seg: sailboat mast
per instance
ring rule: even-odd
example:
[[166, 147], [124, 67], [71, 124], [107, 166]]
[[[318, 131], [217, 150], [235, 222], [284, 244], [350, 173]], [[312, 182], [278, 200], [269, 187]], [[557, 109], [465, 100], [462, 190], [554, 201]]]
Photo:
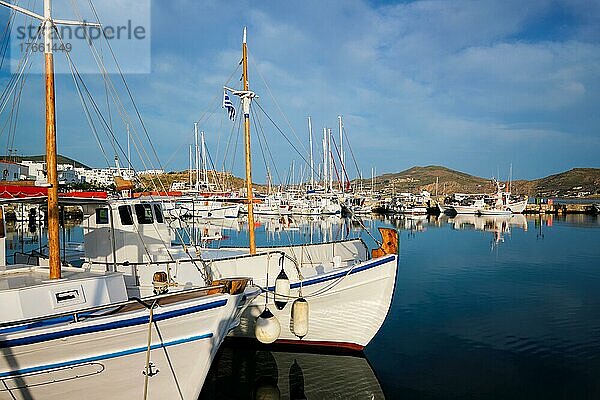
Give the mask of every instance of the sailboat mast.
[[[48, 187], [48, 236], [49, 258], [50, 279], [61, 279], [60, 245], [59, 236], [60, 232], [59, 221], [58, 190], [57, 156], [56, 135], [55, 90], [54, 75], [53, 42], [52, 34], [55, 23], [52, 18], [52, 11], [51, 0], [43, 0], [44, 12], [43, 16], [4, 1], [0, 0], [0, 5], [5, 6], [28, 16], [42, 21], [44, 33], [45, 78], [46, 128], [46, 167]], [[101, 27], [100, 24], [75, 21], [68, 21], [62, 20], [58, 23], [73, 25]]]
[[340, 146], [340, 153], [341, 173], [340, 171], [342, 184], [341, 183], [343, 193], [345, 190], [345, 166], [344, 162], [343, 141], [343, 130], [342, 117], [340, 114], [338, 117], [339, 128]]
[[327, 175], [328, 167], [327, 156], [328, 158], [327, 139], [327, 133], [326, 128], [323, 128], [323, 186], [326, 192], [327, 192], [328, 179]]
[[130, 149], [130, 131], [129, 124], [126, 124], [127, 136], [127, 153], [128, 173], [128, 177], [131, 177], [130, 173], [132, 167]]
[[195, 159], [195, 190], [199, 192], [199, 161], [198, 140], [198, 129], [196, 121], [194, 124], [194, 128], [195, 150], [195, 155], [194, 153]]
[[[248, 209], [249, 243], [249, 248], [250, 254], [256, 254], [256, 249], [254, 225], [253, 197], [252, 188], [251, 160], [250, 145], [250, 95], [246, 95], [242, 97], [242, 106], [244, 117], [245, 147], [246, 186], [247, 193]], [[246, 39], [246, 28], [244, 28], [242, 51], [243, 77], [243, 89], [245, 92], [249, 91], [248, 74], [247, 46]]]
[[52, 34], [53, 24], [51, 14], [51, 0], [44, 0], [44, 41], [45, 63], [46, 119], [46, 163], [48, 187], [48, 234], [49, 256], [50, 279], [61, 279], [60, 249], [59, 234], [60, 233], [59, 222], [58, 187], [56, 132], [55, 93], [53, 52], [52, 51], [53, 43]]
[[201, 134], [201, 141], [202, 161], [203, 174], [204, 184], [205, 186], [208, 190], [208, 181], [207, 164], [206, 151], [205, 140], [204, 131], [202, 131]]
[[329, 184], [329, 191], [333, 191], [333, 154], [331, 144], [331, 129], [329, 128], [327, 132], [328, 146], [329, 172], [328, 170]]
[[310, 183], [311, 181], [311, 190], [314, 190], [314, 163], [313, 154], [312, 129], [311, 118], [309, 115], [308, 119], [309, 137], [310, 157], [311, 178]]
[[193, 165], [192, 150], [192, 146], [190, 143], [189, 148], [189, 189], [191, 190], [193, 187], [193, 180], [192, 175]]

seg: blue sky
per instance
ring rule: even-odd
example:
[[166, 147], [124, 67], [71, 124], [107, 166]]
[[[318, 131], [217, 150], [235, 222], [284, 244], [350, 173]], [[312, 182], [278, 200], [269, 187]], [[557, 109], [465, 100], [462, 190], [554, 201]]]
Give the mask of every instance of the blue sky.
[[[311, 114], [315, 133], [315, 155], [320, 149], [320, 136], [324, 125], [337, 130], [337, 115], [343, 115], [344, 125], [358, 163], [366, 178], [374, 165], [378, 173], [402, 171], [415, 165], [442, 165], [476, 175], [506, 177], [511, 163], [516, 178], [536, 178], [576, 167], [600, 167], [600, 13], [600, 1], [426, 1], [404, 2], [344, 0], [288, 2], [272, 1], [173, 1], [151, 1], [151, 73], [126, 75], [159, 157], [168, 169], [183, 170], [187, 165], [194, 121], [209, 113], [201, 122], [213, 159], [219, 163], [231, 133], [237, 133], [220, 107], [221, 88], [239, 62], [242, 27], [247, 25], [250, 54], [250, 84], [260, 97], [259, 102], [302, 152], [302, 146], [308, 146], [306, 117]], [[92, 165], [105, 166], [106, 162], [90, 133], [70, 77], [58, 74], [57, 93], [59, 104], [59, 150], [64, 154]], [[42, 105], [36, 101], [41, 79], [35, 75], [28, 81], [22, 106], [30, 115], [21, 119], [15, 145], [21, 154], [42, 153], [43, 144], [30, 138], [34, 132], [42, 132]], [[293, 159], [298, 166], [303, 160], [263, 117], [260, 121], [281, 178]], [[265, 181], [265, 169], [262, 154], [254, 136], [255, 181]], [[99, 76], [89, 75], [89, 85], [99, 93], [99, 102], [105, 102]], [[237, 148], [234, 174], [242, 176], [241, 140]], [[110, 22], [110, 11], [101, 16], [105, 24]], [[2, 12], [0, 19], [3, 28], [8, 14]], [[0, 144], [4, 152], [6, 139], [0, 135]], [[356, 176], [356, 168], [348, 167], [350, 176]], [[8, 75], [5, 68], [0, 78], [5, 82]], [[117, 56], [131, 63], [126, 53]], [[231, 167], [232, 149], [226, 165]]]

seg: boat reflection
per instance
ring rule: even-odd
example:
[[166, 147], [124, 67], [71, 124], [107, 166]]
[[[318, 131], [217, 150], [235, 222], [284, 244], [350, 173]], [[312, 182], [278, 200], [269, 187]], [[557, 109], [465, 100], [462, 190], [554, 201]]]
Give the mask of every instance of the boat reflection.
[[225, 219], [211, 220], [199, 218], [191, 218], [186, 220], [176, 219], [172, 219], [168, 221], [170, 227], [172, 244], [198, 244], [205, 245], [214, 241], [218, 241], [228, 237], [223, 231], [240, 232], [242, 228], [242, 224], [237, 218], [229, 219]]
[[453, 217], [448, 217], [448, 223], [452, 225], [453, 229], [462, 230], [467, 230], [471, 229], [484, 231], [493, 233], [493, 239], [494, 243], [500, 243], [504, 241], [504, 237], [511, 234], [511, 229], [516, 228], [528, 231], [528, 225], [526, 217], [521, 214], [502, 215], [492, 216], [485, 216], [462, 214], [458, 214]]
[[429, 219], [432, 217], [425, 215], [394, 215], [390, 217], [390, 223], [395, 227], [400, 230], [405, 230], [409, 232], [409, 237], [414, 236], [414, 232], [421, 232], [425, 231], [430, 222]]
[[286, 352], [268, 348], [247, 346], [247, 342], [242, 343], [230, 341], [223, 345], [214, 361], [201, 393], [200, 399], [361, 399], [384, 399], [385, 397], [378, 380], [367, 359], [362, 355], [321, 354], [302, 352]]

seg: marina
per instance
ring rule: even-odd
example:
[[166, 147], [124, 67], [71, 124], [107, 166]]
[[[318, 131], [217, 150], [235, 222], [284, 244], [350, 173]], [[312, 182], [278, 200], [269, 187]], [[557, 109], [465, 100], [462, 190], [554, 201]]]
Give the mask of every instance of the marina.
[[259, 2], [224, 5], [187, 2], [73, 0], [69, 2], [0, 0], [0, 87], [0, 269], [0, 400], [329, 399], [600, 398], [600, 171], [597, 154], [597, 118], [590, 117], [599, 92], [593, 70], [598, 54], [594, 10], [586, 4], [504, 4], [353, 1], [312, 4]]
[[[600, 333], [600, 322], [597, 318], [600, 300], [594, 289], [600, 281], [596, 266], [600, 264], [600, 254], [595, 244], [600, 236], [600, 218], [579, 213], [575, 215], [480, 216], [369, 217], [362, 220], [367, 227], [394, 227], [400, 231], [400, 257], [394, 298], [387, 320], [363, 352], [357, 354], [310, 350], [304, 347], [264, 347], [244, 341], [226, 340], [209, 373], [200, 398], [252, 398], [258, 393], [278, 393], [284, 399], [290, 393], [303, 393], [309, 398], [325, 398], [346, 393], [348, 398], [451, 397], [475, 396], [489, 398], [526, 397], [568, 398], [595, 398], [600, 392], [598, 385]], [[341, 218], [292, 218], [283, 222], [276, 218], [261, 218], [256, 234], [258, 246], [325, 241], [361, 237], [368, 243], [371, 238], [356, 224]], [[8, 225], [7, 249], [11, 252], [38, 248], [44, 232], [31, 233], [21, 223]], [[210, 247], [236, 246], [247, 241], [246, 219], [242, 217], [234, 224], [223, 224], [223, 240], [211, 242]], [[83, 228], [77, 225], [69, 228], [67, 236], [73, 241], [83, 240]], [[338, 375], [340, 365], [345, 365], [354, 375]], [[564, 377], [550, 383], [545, 379], [548, 375]], [[525, 376], [514, 371], [527, 370]], [[565, 304], [564, 292], [570, 294]]]

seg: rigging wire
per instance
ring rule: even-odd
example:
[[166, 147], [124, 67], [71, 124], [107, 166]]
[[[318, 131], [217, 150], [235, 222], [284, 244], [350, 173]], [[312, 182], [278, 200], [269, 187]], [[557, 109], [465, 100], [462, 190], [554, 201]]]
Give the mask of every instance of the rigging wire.
[[263, 113], [269, 120], [277, 130], [286, 140], [290, 145], [302, 159], [305, 163], [309, 164], [308, 162], [302, 153], [297, 150], [297, 149], [291, 141], [287, 136], [275, 122], [266, 112], [257, 100], [255, 99], [254, 103], [256, 104]]
[[[209, 107], [200, 117], [196, 122], [200, 128], [202, 124], [206, 124], [210, 119], [212, 115], [216, 114], [216, 110], [219, 103], [218, 101], [221, 94], [217, 94], [211, 101]], [[165, 167], [169, 165], [188, 143], [183, 142], [173, 153], [170, 158], [166, 160]], [[227, 86], [240, 67], [239, 64], [231, 74], [230, 74], [225, 83], [224, 86]]]
[[266, 80], [265, 80], [258, 67], [258, 63], [255, 63], [255, 69], [258, 74], [262, 80], [267, 90], [273, 101], [287, 123], [290, 129], [294, 135], [296, 139], [304, 151], [308, 154], [308, 149], [304, 146], [304, 142], [300, 140], [293, 127], [286, 115], [283, 111], [272, 92]]
[[349, 144], [350, 142], [345, 126], [343, 126], [342, 129], [343, 134], [346, 139], [346, 143], [348, 143], [348, 147], [350, 151], [354, 165], [355, 165], [359, 177], [361, 177], [361, 172], [354, 154], [352, 148]]
[[[110, 44], [110, 42], [106, 36], [104, 30], [101, 30], [104, 38], [106, 42], [108, 48], [112, 56], [118, 71], [120, 77], [123, 83], [130, 100], [134, 108], [134, 109], [150, 147], [160, 169], [164, 169], [162, 166], [159, 158], [155, 148], [151, 140], [150, 136], [132, 93], [126, 80], [124, 76], [123, 72]], [[93, 4], [92, 0], [89, 1], [90, 6], [95, 16], [97, 21], [99, 21], [99, 17]]]
[[[130, 134], [135, 149], [140, 157], [140, 161], [145, 169], [149, 169], [149, 165], [153, 166], [154, 164], [151, 157], [146, 151], [136, 129], [124, 106], [112, 81], [109, 76], [103, 59], [96, 48], [93, 41], [88, 36], [87, 30], [83, 30], [92, 54], [100, 70], [106, 86], [110, 88], [111, 96], [115, 104], [121, 107], [117, 109], [125, 125], [129, 125], [133, 131], [133, 135]], [[128, 166], [133, 164], [117, 140], [111, 126], [106, 121], [92, 97], [91, 99], [93, 104], [103, 122], [103, 128], [109, 139], [114, 151], [123, 155], [123, 158], [127, 160]], [[165, 190], [163, 183], [159, 180], [157, 185], [157, 179], [150, 174], [149, 178], [155, 190], [159, 190], [158, 186]], [[121, 74], [121, 79], [127, 84], [110, 45], [107, 38], [103, 35], [114, 59]], [[71, 1], [74, 11], [79, 18], [82, 19], [81, 14], [75, 2]], [[133, 106], [137, 108], [133, 96], [129, 92]], [[97, 13], [95, 13], [98, 24], [99, 20]], [[92, 4], [90, 0], [90, 6], [95, 11]], [[135, 178], [140, 182], [139, 176]], [[151, 147], [153, 147], [151, 141], [149, 141]], [[147, 131], [145, 136], [148, 138]]]

